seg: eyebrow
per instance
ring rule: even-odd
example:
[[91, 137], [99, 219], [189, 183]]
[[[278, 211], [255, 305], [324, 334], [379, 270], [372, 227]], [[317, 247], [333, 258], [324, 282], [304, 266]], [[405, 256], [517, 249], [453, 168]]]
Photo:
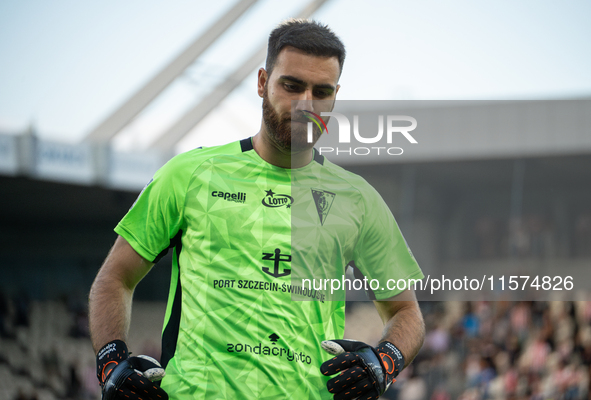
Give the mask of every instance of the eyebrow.
[[[298, 84], [306, 86], [306, 82], [300, 79], [293, 76], [287, 75], [282, 75], [278, 78], [281, 80], [288, 80]], [[337, 89], [333, 85], [329, 84], [318, 84], [313, 86], [315, 87], [313, 88], [329, 89], [333, 90]]]

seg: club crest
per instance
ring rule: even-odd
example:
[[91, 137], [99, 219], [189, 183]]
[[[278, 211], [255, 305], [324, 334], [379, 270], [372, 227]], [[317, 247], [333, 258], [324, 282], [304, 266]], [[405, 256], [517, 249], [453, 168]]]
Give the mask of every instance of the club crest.
[[328, 215], [336, 195], [335, 193], [317, 189], [311, 189], [312, 194], [316, 207], [319, 217], [322, 226], [323, 225]]

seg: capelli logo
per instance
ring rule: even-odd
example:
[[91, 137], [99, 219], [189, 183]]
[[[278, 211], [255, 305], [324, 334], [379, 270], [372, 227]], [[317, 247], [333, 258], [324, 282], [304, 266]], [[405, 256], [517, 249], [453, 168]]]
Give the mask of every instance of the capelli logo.
[[216, 197], [221, 198], [227, 201], [230, 201], [238, 203], [245, 203], [246, 201], [246, 193], [242, 192], [235, 193], [219, 191], [213, 191], [211, 194], [212, 197]]
[[[307, 114], [310, 114], [314, 116], [313, 122], [322, 130], [318, 121], [321, 121], [328, 134], [328, 131], [321, 117], [334, 117], [338, 125], [338, 144], [350, 144], [352, 140], [351, 131], [353, 131], [353, 137], [356, 143], [365, 144], [375, 144], [383, 140], [385, 130], [386, 144], [392, 144], [394, 134], [401, 134], [410, 144], [418, 144], [417, 140], [409, 133], [417, 128], [417, 120], [411, 116], [397, 115], [389, 115], [385, 117], [386, 123], [384, 123], [384, 115], [378, 115], [378, 132], [373, 136], [362, 136], [359, 130], [359, 115], [353, 115], [353, 129], [351, 129], [351, 124], [348, 117], [340, 113], [334, 112], [321, 112], [320, 116], [307, 110], [305, 114], [309, 119], [313, 118]], [[321, 154], [331, 153], [338, 154], [360, 155], [359, 156], [376, 154], [401, 155], [404, 149], [397, 147], [376, 146], [368, 147], [356, 146], [358, 147], [319, 147], [318, 151]], [[311, 121], [307, 125], [307, 139], [308, 143], [313, 143], [313, 126]], [[406, 126], [399, 123], [411, 123]]]

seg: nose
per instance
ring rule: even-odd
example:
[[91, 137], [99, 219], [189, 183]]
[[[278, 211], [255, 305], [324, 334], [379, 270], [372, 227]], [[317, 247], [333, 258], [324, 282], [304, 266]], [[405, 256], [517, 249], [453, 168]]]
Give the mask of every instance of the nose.
[[311, 89], [306, 89], [308, 90], [303, 91], [300, 95], [295, 106], [295, 110], [298, 111], [306, 110], [309, 111], [314, 111], [313, 100], [313, 94]]

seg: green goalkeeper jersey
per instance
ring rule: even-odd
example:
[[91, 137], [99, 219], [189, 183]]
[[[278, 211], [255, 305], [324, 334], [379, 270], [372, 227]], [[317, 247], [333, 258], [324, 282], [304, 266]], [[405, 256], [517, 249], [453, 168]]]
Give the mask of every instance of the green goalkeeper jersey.
[[162, 362], [167, 371], [161, 385], [173, 399], [332, 399], [325, 386], [328, 378], [321, 375], [318, 367], [330, 356], [321, 349], [321, 341], [344, 337], [344, 300], [342, 288], [332, 294], [326, 279], [342, 280], [346, 266], [351, 260], [367, 278], [377, 280], [381, 287], [373, 292], [378, 300], [397, 295], [401, 290], [385, 284], [388, 279], [421, 279], [423, 275], [405, 242], [391, 213], [380, 196], [365, 180], [335, 165], [317, 154], [308, 166], [293, 170], [276, 167], [262, 160], [253, 148], [251, 138], [221, 146], [195, 150], [176, 156], [157, 172], [128, 213], [114, 229], [145, 259], [156, 262], [170, 247], [174, 249], [171, 285], [162, 337]]

